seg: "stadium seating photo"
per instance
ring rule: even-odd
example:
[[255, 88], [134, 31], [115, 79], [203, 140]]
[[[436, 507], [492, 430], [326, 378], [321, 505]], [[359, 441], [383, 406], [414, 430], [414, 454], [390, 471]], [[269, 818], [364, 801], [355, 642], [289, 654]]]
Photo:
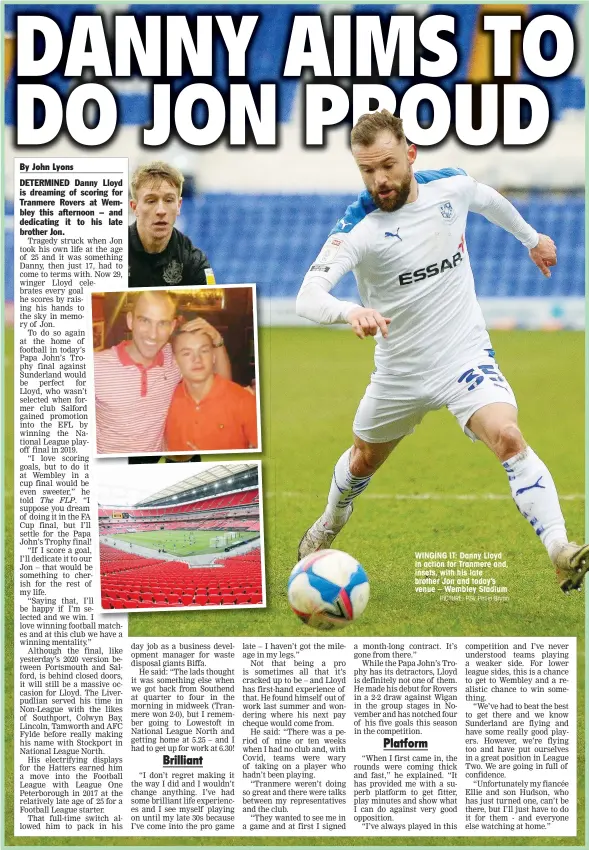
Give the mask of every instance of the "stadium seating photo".
[[[264, 600], [260, 522], [260, 494], [251, 474], [258, 470], [255, 464], [225, 464], [195, 475], [176, 486], [173, 493], [155, 494], [138, 506], [99, 506], [101, 601], [103, 610], [122, 609], [138, 610], [148, 609], [262, 605]], [[209, 489], [212, 481], [219, 495], [195, 498], [195, 493]], [[159, 504], [168, 500], [177, 504]]]

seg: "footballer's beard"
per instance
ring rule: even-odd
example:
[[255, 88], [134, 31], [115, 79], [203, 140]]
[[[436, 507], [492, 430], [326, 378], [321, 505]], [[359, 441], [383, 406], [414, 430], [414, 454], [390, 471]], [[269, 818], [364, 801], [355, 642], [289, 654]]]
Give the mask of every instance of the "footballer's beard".
[[395, 193], [389, 197], [381, 197], [376, 191], [371, 193], [372, 198], [377, 207], [381, 210], [387, 212], [394, 212], [401, 208], [407, 201], [411, 189], [412, 175], [411, 169], [408, 169], [407, 174], [400, 184], [390, 188], [395, 190]]

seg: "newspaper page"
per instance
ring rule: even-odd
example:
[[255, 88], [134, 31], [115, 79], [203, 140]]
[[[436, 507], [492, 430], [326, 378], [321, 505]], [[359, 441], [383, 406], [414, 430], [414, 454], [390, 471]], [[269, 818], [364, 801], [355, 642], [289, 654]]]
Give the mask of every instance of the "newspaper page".
[[4, 5], [5, 83], [5, 491], [5, 840], [8, 845], [227, 843], [462, 844], [585, 846], [585, 576], [584, 387], [584, 5], [509, 5], [76, 5]]

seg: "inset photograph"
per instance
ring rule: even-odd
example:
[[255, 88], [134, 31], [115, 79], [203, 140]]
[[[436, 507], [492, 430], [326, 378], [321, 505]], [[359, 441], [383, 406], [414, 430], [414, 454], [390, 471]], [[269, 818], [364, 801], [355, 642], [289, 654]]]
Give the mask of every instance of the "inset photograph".
[[177, 610], [183, 608], [265, 607], [260, 463], [229, 462], [222, 464], [200, 464], [197, 473], [187, 477], [178, 466], [130, 467], [126, 483], [114, 484], [107, 464], [97, 469], [97, 484], [101, 610]]
[[254, 285], [234, 285], [225, 287], [202, 287], [91, 293], [91, 329], [94, 375], [96, 453], [100, 456], [221, 453], [261, 451], [255, 289]]

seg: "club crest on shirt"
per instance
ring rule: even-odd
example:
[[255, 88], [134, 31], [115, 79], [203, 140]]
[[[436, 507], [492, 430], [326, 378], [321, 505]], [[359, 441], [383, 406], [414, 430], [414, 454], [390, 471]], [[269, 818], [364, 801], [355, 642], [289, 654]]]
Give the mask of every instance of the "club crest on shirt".
[[342, 244], [342, 240], [337, 238], [332, 237], [325, 243], [320, 254], [317, 259], [321, 263], [329, 263], [337, 256]]
[[166, 283], [171, 284], [179, 284], [182, 280], [183, 268], [183, 264], [173, 259], [163, 270], [163, 278]]
[[457, 219], [457, 214], [452, 205], [450, 201], [445, 201], [439, 205], [439, 209], [442, 217], [447, 224], [453, 223]]

